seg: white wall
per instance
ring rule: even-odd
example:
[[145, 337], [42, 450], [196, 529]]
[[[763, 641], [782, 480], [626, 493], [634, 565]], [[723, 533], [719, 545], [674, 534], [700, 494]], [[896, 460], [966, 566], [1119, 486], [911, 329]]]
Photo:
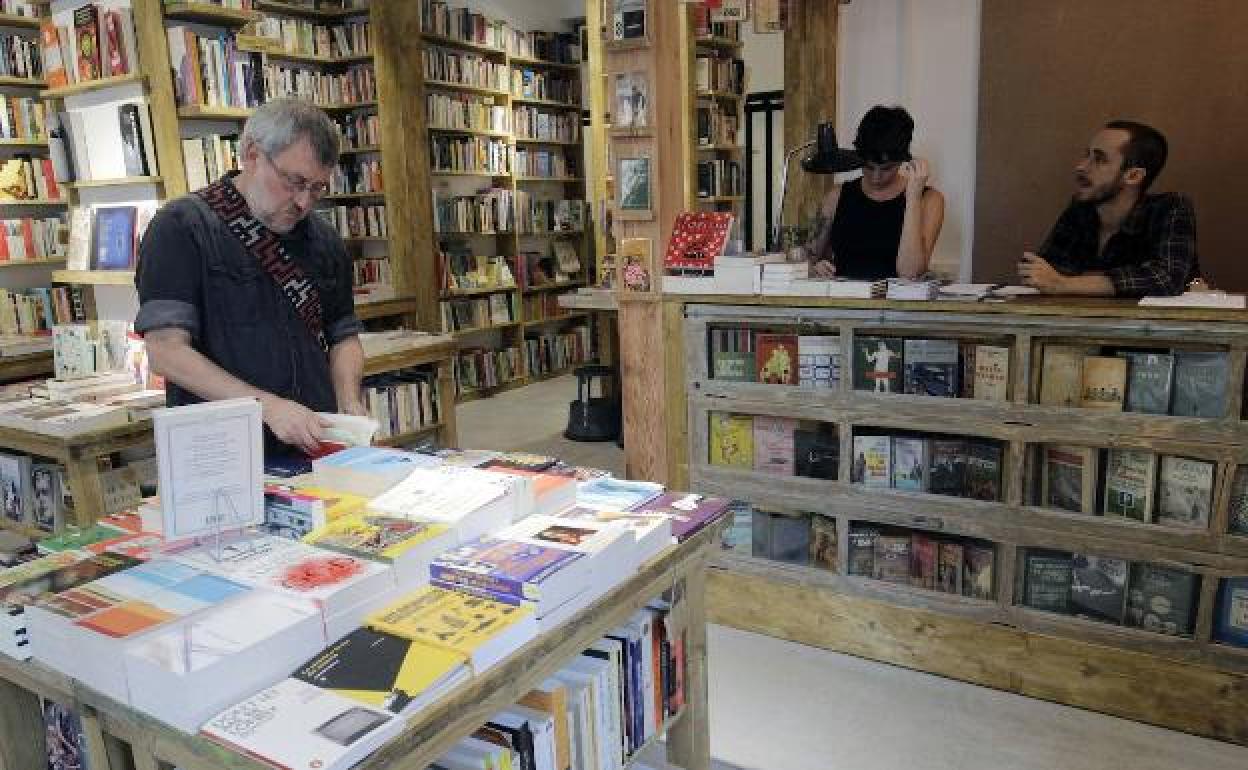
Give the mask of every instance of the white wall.
[[470, 0], [469, 7], [488, 16], [505, 20], [514, 27], [522, 29], [560, 30], [559, 22], [571, 18], [585, 17], [585, 0]]
[[981, 0], [854, 0], [841, 8], [838, 42], [838, 138], [848, 146], [863, 114], [874, 104], [900, 104], [909, 110], [917, 123], [912, 153], [929, 159], [933, 167], [932, 182], [946, 197], [946, 216], [931, 266], [938, 272], [965, 280], [970, 277], [975, 185], [975, 161], [979, 64], [978, 60]]
[[[743, 25], [742, 34], [743, 46], [742, 55], [747, 67], [747, 92], [780, 91], [784, 90], [784, 33], [754, 34], [752, 21]], [[756, 193], [752, 201], [755, 225], [752, 243], [745, 245], [750, 249], [763, 250], [766, 245], [766, 212], [776, 204], [768, 201], [764, 197], [765, 187], [765, 117], [760, 113], [754, 117], [754, 150], [749, 160], [754, 181], [753, 187]], [[779, 198], [781, 165], [785, 151], [784, 142], [784, 112], [773, 113], [773, 135], [772, 150], [774, 183], [773, 192], [775, 199]], [[739, 140], [744, 144], [744, 126]]]

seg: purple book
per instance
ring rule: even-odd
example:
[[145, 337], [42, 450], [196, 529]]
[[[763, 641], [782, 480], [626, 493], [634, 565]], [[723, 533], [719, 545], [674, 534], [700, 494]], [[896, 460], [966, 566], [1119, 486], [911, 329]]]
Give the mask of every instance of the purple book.
[[510, 603], [521, 601], [540, 601], [543, 597], [542, 586], [548, 579], [586, 555], [575, 551], [546, 547], [528, 543], [484, 536], [446, 552], [434, 560], [430, 567], [431, 581], [443, 587], [462, 590], [487, 592], [493, 597], [511, 597]]
[[663, 513], [672, 517], [672, 533], [677, 543], [684, 541], [724, 514], [728, 509], [731, 501], [721, 498], [710, 497], [689, 493], [666, 492], [640, 506], [637, 511], [651, 511]]

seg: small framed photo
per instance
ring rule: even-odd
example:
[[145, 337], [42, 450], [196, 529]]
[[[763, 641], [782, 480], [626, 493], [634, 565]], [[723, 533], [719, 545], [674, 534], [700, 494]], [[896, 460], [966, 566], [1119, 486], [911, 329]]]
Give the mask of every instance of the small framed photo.
[[615, 100], [612, 121], [613, 133], [633, 135], [649, 134], [650, 128], [650, 91], [648, 74], [643, 71], [637, 71], [615, 75]]
[[653, 219], [652, 171], [650, 156], [621, 157], [618, 162], [617, 177], [616, 181], [618, 193], [617, 218], [624, 220], [640, 220], [647, 221]]

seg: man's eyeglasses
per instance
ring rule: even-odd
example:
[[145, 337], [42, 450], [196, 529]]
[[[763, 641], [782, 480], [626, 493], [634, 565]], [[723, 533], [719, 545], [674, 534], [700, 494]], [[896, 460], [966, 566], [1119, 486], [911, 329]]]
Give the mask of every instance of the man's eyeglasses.
[[323, 182], [314, 183], [310, 182], [302, 175], [285, 170], [278, 166], [271, 156], [267, 153], [262, 153], [289, 191], [293, 194], [308, 193], [311, 198], [318, 199], [325, 195], [329, 189], [328, 184]]

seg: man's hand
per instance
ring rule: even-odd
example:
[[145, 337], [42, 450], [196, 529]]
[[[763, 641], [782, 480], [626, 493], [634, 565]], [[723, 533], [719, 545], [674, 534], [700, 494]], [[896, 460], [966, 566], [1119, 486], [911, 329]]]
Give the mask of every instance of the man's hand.
[[927, 160], [920, 158], [914, 158], [910, 161], [902, 164], [899, 170], [900, 174], [906, 179], [906, 195], [908, 199], [917, 200], [922, 196], [930, 177], [930, 165]]
[[1043, 293], [1056, 294], [1065, 292], [1066, 276], [1057, 271], [1047, 260], [1031, 252], [1025, 252], [1018, 266], [1018, 273], [1023, 284], [1038, 289]]
[[833, 278], [836, 274], [836, 269], [834, 264], [827, 260], [820, 260], [812, 264], [811, 273], [818, 278], [828, 279]]
[[264, 422], [278, 439], [307, 453], [314, 453], [320, 445], [324, 429], [330, 426], [315, 413], [302, 405], [292, 401], [270, 395], [261, 399]]

